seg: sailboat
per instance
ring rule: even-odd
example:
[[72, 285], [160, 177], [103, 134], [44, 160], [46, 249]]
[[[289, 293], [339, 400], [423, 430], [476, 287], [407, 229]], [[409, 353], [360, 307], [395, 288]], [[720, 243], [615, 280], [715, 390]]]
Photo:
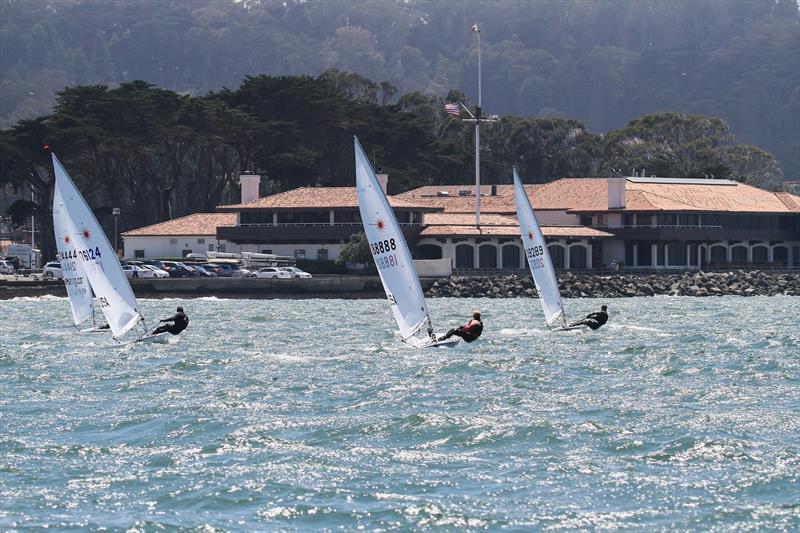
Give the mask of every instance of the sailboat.
[[[51, 154], [56, 179], [53, 203], [55, 237], [75, 323], [80, 324], [92, 314], [92, 291], [115, 339], [119, 338], [139, 324], [146, 330], [144, 319], [130, 285], [111, 245], [93, 213], [55, 154]], [[164, 342], [168, 338], [162, 337], [149, 339], [144, 333], [138, 340], [146, 340], [150, 342]]]
[[[408, 247], [400, 226], [357, 138], [354, 137], [356, 184], [360, 214], [365, 233], [386, 294], [403, 341], [416, 347], [454, 346], [460, 339], [456, 337], [437, 342], [419, 279]], [[417, 333], [427, 326], [428, 338], [415, 337]]]
[[564, 324], [555, 330], [562, 330], [573, 329], [568, 326], [557, 280], [546, 242], [529, 199], [515, 168], [513, 174], [515, 190], [515, 204], [524, 250], [534, 281], [544, 313], [547, 326], [550, 327], [559, 320]]
[[58, 253], [57, 258], [60, 262], [63, 277], [72, 313], [75, 326], [78, 327], [90, 318], [94, 321], [93, 294], [84, 270], [82, 262], [72, 258], [74, 254], [73, 239], [66, 227], [62, 210], [64, 205], [54, 200], [53, 207], [53, 225]]

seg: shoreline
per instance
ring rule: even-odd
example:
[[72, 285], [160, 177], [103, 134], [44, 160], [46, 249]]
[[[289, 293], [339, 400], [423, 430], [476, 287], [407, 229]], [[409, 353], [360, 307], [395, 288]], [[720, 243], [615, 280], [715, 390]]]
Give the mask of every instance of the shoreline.
[[[605, 273], [601, 274], [564, 272], [557, 275], [562, 296], [566, 298], [592, 298], [641, 297], [662, 295], [699, 297], [732, 295], [743, 296], [766, 296], [781, 295], [800, 296], [800, 272], [786, 272], [740, 271], [710, 272], [695, 271], [668, 273]], [[173, 279], [133, 279], [131, 284], [137, 297], [148, 298], [194, 298], [214, 296], [230, 299], [385, 299], [380, 279], [376, 276], [316, 276], [310, 279], [266, 280], [227, 278]], [[492, 298], [537, 297], [531, 276], [511, 274], [504, 276], [425, 278], [421, 280], [426, 297], [485, 297]], [[66, 297], [66, 291], [62, 280], [46, 280], [39, 278], [6, 278], [0, 280], [0, 300], [22, 297], [34, 297], [48, 295]]]

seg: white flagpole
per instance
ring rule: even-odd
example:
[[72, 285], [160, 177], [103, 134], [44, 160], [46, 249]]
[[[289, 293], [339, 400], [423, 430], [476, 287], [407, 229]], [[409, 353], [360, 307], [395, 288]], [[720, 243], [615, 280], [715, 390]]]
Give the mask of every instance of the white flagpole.
[[478, 54], [478, 104], [476, 109], [475, 138], [475, 190], [476, 226], [480, 226], [480, 199], [481, 195], [480, 182], [480, 133], [481, 111], [482, 100], [481, 81], [481, 57], [480, 30], [476, 22], [472, 30], [477, 34]]

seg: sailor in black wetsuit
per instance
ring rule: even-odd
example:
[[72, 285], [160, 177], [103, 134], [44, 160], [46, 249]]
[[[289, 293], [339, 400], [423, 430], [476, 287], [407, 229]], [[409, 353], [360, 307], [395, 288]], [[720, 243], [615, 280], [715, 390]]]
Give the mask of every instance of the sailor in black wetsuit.
[[584, 319], [570, 324], [569, 327], [581, 325], [585, 325], [594, 330], [598, 329], [608, 321], [607, 306], [602, 304], [600, 312], [591, 313]]
[[179, 306], [175, 315], [165, 319], [160, 320], [159, 323], [164, 322], [172, 322], [172, 324], [161, 326], [154, 330], [151, 335], [159, 334], [167, 331], [173, 335], [177, 335], [183, 331], [188, 325], [189, 321], [188, 316], [184, 313], [183, 308]]
[[440, 341], [447, 339], [455, 335], [467, 342], [472, 342], [478, 338], [481, 334], [483, 329], [483, 325], [481, 319], [481, 315], [479, 311], [474, 311], [472, 319], [466, 324], [458, 328], [452, 329], [438, 339]]

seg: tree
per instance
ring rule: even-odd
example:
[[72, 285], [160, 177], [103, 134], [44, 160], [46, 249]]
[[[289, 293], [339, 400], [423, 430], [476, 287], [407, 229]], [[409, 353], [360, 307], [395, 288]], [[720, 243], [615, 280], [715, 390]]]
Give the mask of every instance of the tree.
[[363, 265], [367, 268], [374, 268], [374, 265], [370, 248], [369, 243], [364, 232], [352, 235], [347, 243], [343, 245], [336, 260], [337, 264], [343, 265], [350, 264]]

